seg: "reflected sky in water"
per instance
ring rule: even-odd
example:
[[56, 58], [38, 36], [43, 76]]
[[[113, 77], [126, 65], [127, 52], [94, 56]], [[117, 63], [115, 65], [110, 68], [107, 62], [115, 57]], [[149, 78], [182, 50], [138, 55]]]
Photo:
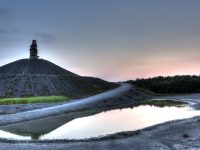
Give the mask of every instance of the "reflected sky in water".
[[[182, 119], [200, 115], [200, 111], [195, 110], [190, 107], [160, 107], [145, 105], [140, 106], [132, 108], [134, 109], [128, 108], [120, 110], [115, 110], [104, 112], [91, 116], [79, 118], [73, 120], [61, 126], [55, 130], [51, 132], [40, 137], [41, 140], [48, 139], [79, 139], [86, 138], [95, 137], [103, 135], [116, 133], [118, 132], [134, 130], [140, 129], [160, 123], [172, 120]], [[17, 135], [2, 131], [0, 131], [0, 138], [6, 138], [27, 140], [32, 138], [29, 136], [23, 136]]]
[[120, 110], [114, 110], [100, 113], [96, 115], [76, 119], [68, 123], [45, 135], [40, 138], [43, 139], [66, 139], [64, 138], [77, 139], [83, 138], [96, 137], [102, 135], [110, 134], [118, 132], [125, 131], [135, 130], [143, 128], [168, 121], [173, 120], [193, 117], [194, 116], [200, 115], [200, 111], [196, 111], [190, 107], [159, 107], [146, 105], [144, 106], [139, 106], [132, 109], [129, 108]]
[[0, 138], [12, 139], [21, 140], [29, 140], [32, 138], [29, 136], [23, 136], [14, 134], [4, 131], [0, 130]]

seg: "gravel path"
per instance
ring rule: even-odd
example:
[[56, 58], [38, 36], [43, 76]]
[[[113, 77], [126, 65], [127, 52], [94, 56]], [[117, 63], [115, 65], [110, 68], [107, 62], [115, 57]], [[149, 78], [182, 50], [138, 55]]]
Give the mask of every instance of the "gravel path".
[[29, 111], [14, 114], [4, 115], [0, 116], [0, 126], [26, 121], [41, 118], [45, 118], [45, 117], [57, 115], [65, 113], [68, 111], [79, 110], [77, 109], [82, 109], [89, 106], [89, 105], [93, 105], [95, 103], [99, 103], [97, 102], [102, 101], [105, 99], [111, 98], [122, 94], [132, 89], [132, 86], [129, 84], [121, 83], [121, 84], [118, 88], [92, 96], [85, 98], [74, 100], [69, 102], [62, 105], [54, 106], [40, 109]]

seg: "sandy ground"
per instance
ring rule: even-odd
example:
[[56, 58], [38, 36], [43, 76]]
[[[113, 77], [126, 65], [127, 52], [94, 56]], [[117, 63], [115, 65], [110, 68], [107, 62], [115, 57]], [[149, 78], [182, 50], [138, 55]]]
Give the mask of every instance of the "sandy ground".
[[[33, 149], [58, 149], [83, 150], [87, 149], [92, 150], [97, 149], [114, 149], [118, 150], [125, 149], [145, 150], [166, 149], [175, 149], [179, 150], [186, 149], [190, 149], [194, 150], [196, 149], [200, 149], [200, 117], [195, 117], [195, 118], [169, 122], [158, 125], [141, 130], [137, 131], [124, 132], [111, 135], [103, 137], [102, 138], [70, 141], [65, 140], [45, 141], [19, 141], [0, 139], [0, 145], [1, 145], [0, 149], [5, 150], [14, 149], [18, 150]], [[146, 98], [151, 98], [146, 95], [142, 93], [138, 93], [133, 87], [120, 94], [114, 98], [110, 97], [103, 100], [107, 101], [100, 101], [97, 103], [89, 105], [88, 107], [82, 110], [76, 111], [87, 114], [92, 113], [99, 111], [116, 108], [131, 106], [138, 104], [140, 100]], [[189, 95], [178, 96], [158, 97], [155, 98], [164, 98], [173, 99], [190, 102], [194, 107], [198, 108], [199, 104], [200, 94], [193, 94]], [[0, 126], [0, 128], [5, 127], [6, 123], [5, 122], [4, 126]], [[90, 111], [92, 107], [94, 110]], [[23, 123], [22, 121], [18, 124]], [[9, 125], [12, 126], [12, 124]]]

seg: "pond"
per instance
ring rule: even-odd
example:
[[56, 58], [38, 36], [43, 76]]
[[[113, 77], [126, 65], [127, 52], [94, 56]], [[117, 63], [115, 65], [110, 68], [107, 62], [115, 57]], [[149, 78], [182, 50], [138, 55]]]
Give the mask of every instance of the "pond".
[[[44, 140], [49, 139], [81, 139], [101, 136], [115, 133], [125, 131], [132, 131], [140, 129], [164, 122], [173, 120], [189, 118], [200, 115], [200, 111], [196, 110], [186, 104], [182, 107], [172, 106], [168, 106], [160, 107], [148, 105], [140, 105], [140, 106], [129, 108], [113, 110], [99, 113], [91, 116], [78, 118], [71, 121], [67, 122], [56, 129], [50, 132], [43, 135], [39, 135], [36, 139]], [[0, 138], [14, 139], [23, 140], [27, 140], [34, 139], [34, 136], [23, 134], [23, 135], [11, 133], [4, 131], [0, 130]]]

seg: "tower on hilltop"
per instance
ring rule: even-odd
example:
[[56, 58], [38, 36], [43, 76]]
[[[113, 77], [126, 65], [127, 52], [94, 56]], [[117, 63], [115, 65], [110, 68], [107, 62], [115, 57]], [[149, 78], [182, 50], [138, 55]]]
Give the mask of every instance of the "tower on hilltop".
[[38, 59], [38, 55], [37, 44], [36, 40], [33, 40], [31, 45], [30, 48], [30, 59]]

